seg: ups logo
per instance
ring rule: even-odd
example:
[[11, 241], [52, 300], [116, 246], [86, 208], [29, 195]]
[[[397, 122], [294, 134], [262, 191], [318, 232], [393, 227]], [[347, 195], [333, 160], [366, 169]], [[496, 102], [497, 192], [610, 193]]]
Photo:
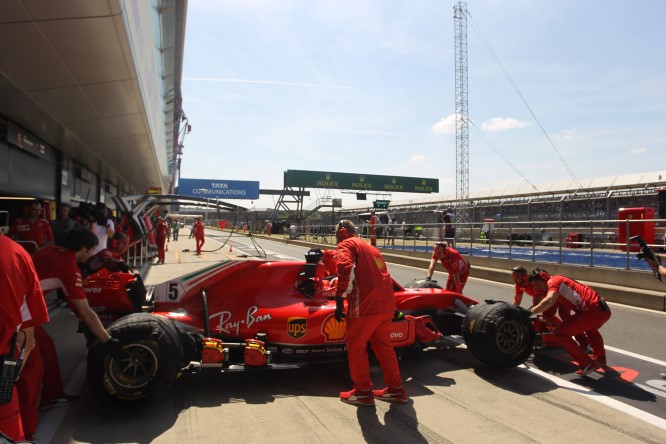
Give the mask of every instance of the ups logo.
[[306, 333], [307, 329], [307, 322], [306, 318], [298, 317], [292, 317], [288, 319], [287, 328], [287, 332], [289, 336], [295, 339], [299, 339], [303, 337]]

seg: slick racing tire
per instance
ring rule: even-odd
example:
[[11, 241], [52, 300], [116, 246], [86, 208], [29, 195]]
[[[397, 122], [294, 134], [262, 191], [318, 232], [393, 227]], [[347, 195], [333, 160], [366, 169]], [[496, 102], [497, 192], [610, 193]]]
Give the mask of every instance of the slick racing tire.
[[410, 288], [416, 288], [414, 289], [423, 288], [430, 288], [443, 289], [436, 280], [430, 280], [423, 278], [419, 279], [415, 279], [403, 286], [407, 289]]
[[467, 347], [475, 358], [488, 365], [500, 368], [514, 367], [523, 363], [528, 359], [532, 352], [535, 338], [535, 333], [532, 323], [520, 316], [520, 309], [503, 301], [486, 300], [484, 303], [473, 306], [468, 312], [463, 320], [462, 329], [463, 336]]
[[120, 319], [111, 325], [108, 330], [112, 337], [119, 340], [123, 347], [122, 353], [117, 356], [110, 356], [99, 343], [89, 351], [87, 365], [88, 380], [96, 394], [105, 400], [129, 403], [138, 403], [151, 397], [159, 391], [163, 391], [175, 382], [187, 358], [183, 352], [182, 340], [187, 338], [171, 320], [145, 313], [135, 313]]

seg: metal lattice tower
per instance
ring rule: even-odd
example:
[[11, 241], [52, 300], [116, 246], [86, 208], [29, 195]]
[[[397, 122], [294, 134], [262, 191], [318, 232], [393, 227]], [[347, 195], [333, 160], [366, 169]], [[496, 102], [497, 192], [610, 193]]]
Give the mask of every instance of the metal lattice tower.
[[454, 7], [455, 60], [455, 109], [456, 131], [456, 195], [457, 207], [455, 213], [455, 223], [468, 223], [469, 195], [469, 138], [468, 115], [468, 59], [467, 36], [467, 16], [466, 3], [458, 2]]

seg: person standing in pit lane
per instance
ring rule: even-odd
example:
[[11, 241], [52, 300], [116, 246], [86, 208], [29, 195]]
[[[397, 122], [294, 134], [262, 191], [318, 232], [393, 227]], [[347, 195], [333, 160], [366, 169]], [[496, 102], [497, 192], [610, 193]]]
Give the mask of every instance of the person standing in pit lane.
[[433, 247], [433, 251], [430, 264], [427, 273], [426, 280], [431, 280], [434, 272], [438, 259], [448, 272], [448, 278], [446, 286], [446, 290], [452, 291], [462, 294], [465, 285], [470, 273], [470, 269], [469, 264], [465, 258], [455, 249], [442, 242], [437, 242]]
[[369, 225], [369, 233], [370, 241], [371, 245], [376, 247], [376, 229], [377, 231], [376, 225], [378, 224], [379, 220], [377, 216], [376, 215], [375, 211], [372, 211], [371, 214], [370, 219], [366, 220], [366, 221]]
[[[528, 275], [528, 282], [532, 283], [539, 291], [547, 291], [546, 295], [540, 303], [530, 309], [529, 314], [534, 315], [545, 312], [555, 305], [561, 305], [574, 315], [562, 321], [553, 331], [555, 340], [577, 361], [579, 367], [576, 373], [580, 376], [585, 376], [606, 365], [606, 353], [603, 339], [598, 330], [611, 318], [611, 311], [604, 299], [593, 289], [565, 276], [557, 275], [550, 275], [546, 272], [537, 268]], [[588, 356], [581, 346], [572, 337], [585, 333], [590, 342], [593, 352], [593, 357]]]
[[[48, 246], [35, 253], [32, 257], [43, 293], [58, 288], [63, 289], [69, 307], [111, 354], [119, 354], [122, 348], [118, 340], [112, 338], [103, 326], [99, 318], [89, 305], [83, 290], [81, 273], [77, 263], [84, 263], [92, 256], [92, 252], [97, 244], [97, 236], [86, 228], [71, 230], [67, 235], [64, 247]], [[21, 415], [26, 435], [30, 435], [36, 430], [38, 403], [41, 387], [41, 402], [38, 408], [45, 409], [65, 405], [78, 400], [78, 396], [65, 394], [56, 348], [53, 340], [43, 327], [37, 326], [35, 330], [36, 347], [33, 353], [37, 359], [31, 359], [26, 363], [25, 372], [32, 376], [19, 379], [17, 386], [19, 395]], [[44, 366], [39, 370], [39, 358]]]
[[165, 221], [164, 221], [162, 217], [158, 217], [154, 228], [156, 235], [155, 237], [157, 246], [158, 258], [157, 264], [164, 264], [165, 256], [165, 248], [169, 238], [169, 228]]
[[[25, 348], [23, 359], [24, 364], [33, 358], [32, 350], [34, 346], [34, 327], [48, 322], [48, 313], [31, 258], [21, 246], [4, 235], [0, 234], [0, 289], [0, 353], [1, 357], [8, 357], [14, 343], [14, 348], [20, 347], [22, 343]], [[19, 441], [26, 438], [20, 416], [18, 392], [14, 386], [11, 401], [4, 403], [0, 402], [0, 431], [12, 440]], [[26, 376], [22, 372], [20, 380]]]
[[178, 219], [174, 219], [173, 222], [171, 229], [172, 235], [174, 241], [178, 241], [180, 227], [181, 223]]
[[201, 217], [199, 216], [194, 223], [192, 230], [195, 238], [196, 244], [196, 254], [201, 256], [201, 249], [205, 242], [205, 235], [203, 222]]
[[[346, 316], [348, 358], [351, 377], [354, 383], [354, 389], [339, 394], [342, 402], [358, 405], [374, 406], [374, 398], [391, 402], [406, 403], [409, 399], [402, 383], [398, 361], [390, 341], [391, 324], [395, 310], [393, 282], [381, 253], [356, 236], [356, 228], [350, 220], [343, 220], [337, 225], [335, 233], [338, 244], [335, 257], [337, 264], [337, 277], [335, 319], [341, 323]], [[367, 351], [367, 343], [369, 342], [381, 366], [387, 387], [380, 390], [373, 390]], [[347, 315], [344, 314], [344, 299], [347, 299]]]
[[395, 241], [397, 228], [397, 220], [394, 216], [388, 223], [388, 231], [389, 241], [391, 245], [395, 245]]
[[66, 233], [80, 226], [79, 223], [70, 216], [71, 210], [71, 206], [67, 203], [62, 203], [59, 208], [57, 218], [51, 222], [51, 227], [55, 240], [55, 244], [60, 246], [64, 245]]
[[56, 241], [50, 225], [48, 221], [40, 217], [43, 209], [42, 205], [39, 201], [35, 200], [29, 203], [27, 216], [16, 219], [11, 226], [7, 235], [8, 237], [18, 241], [30, 241], [35, 242], [37, 249], [47, 245], [51, 245]]
[[455, 248], [455, 228], [452, 224], [452, 209], [447, 209], [444, 213], [445, 235], [447, 246]]
[[98, 243], [91, 254], [96, 254], [107, 247], [108, 241], [115, 233], [115, 228], [113, 220], [108, 217], [108, 209], [105, 204], [100, 202], [95, 207], [95, 209], [91, 215], [91, 220], [88, 225], [90, 230], [95, 234], [98, 239]]

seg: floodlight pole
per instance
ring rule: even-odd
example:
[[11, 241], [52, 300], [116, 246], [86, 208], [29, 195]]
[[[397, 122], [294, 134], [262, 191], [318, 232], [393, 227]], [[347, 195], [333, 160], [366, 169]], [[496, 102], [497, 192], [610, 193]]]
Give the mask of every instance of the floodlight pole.
[[468, 61], [467, 38], [467, 11], [465, 2], [458, 2], [454, 7], [455, 60], [455, 110], [456, 132], [456, 195], [457, 207], [455, 213], [455, 220], [457, 224], [464, 224], [468, 222], [469, 194], [469, 139], [468, 116]]

